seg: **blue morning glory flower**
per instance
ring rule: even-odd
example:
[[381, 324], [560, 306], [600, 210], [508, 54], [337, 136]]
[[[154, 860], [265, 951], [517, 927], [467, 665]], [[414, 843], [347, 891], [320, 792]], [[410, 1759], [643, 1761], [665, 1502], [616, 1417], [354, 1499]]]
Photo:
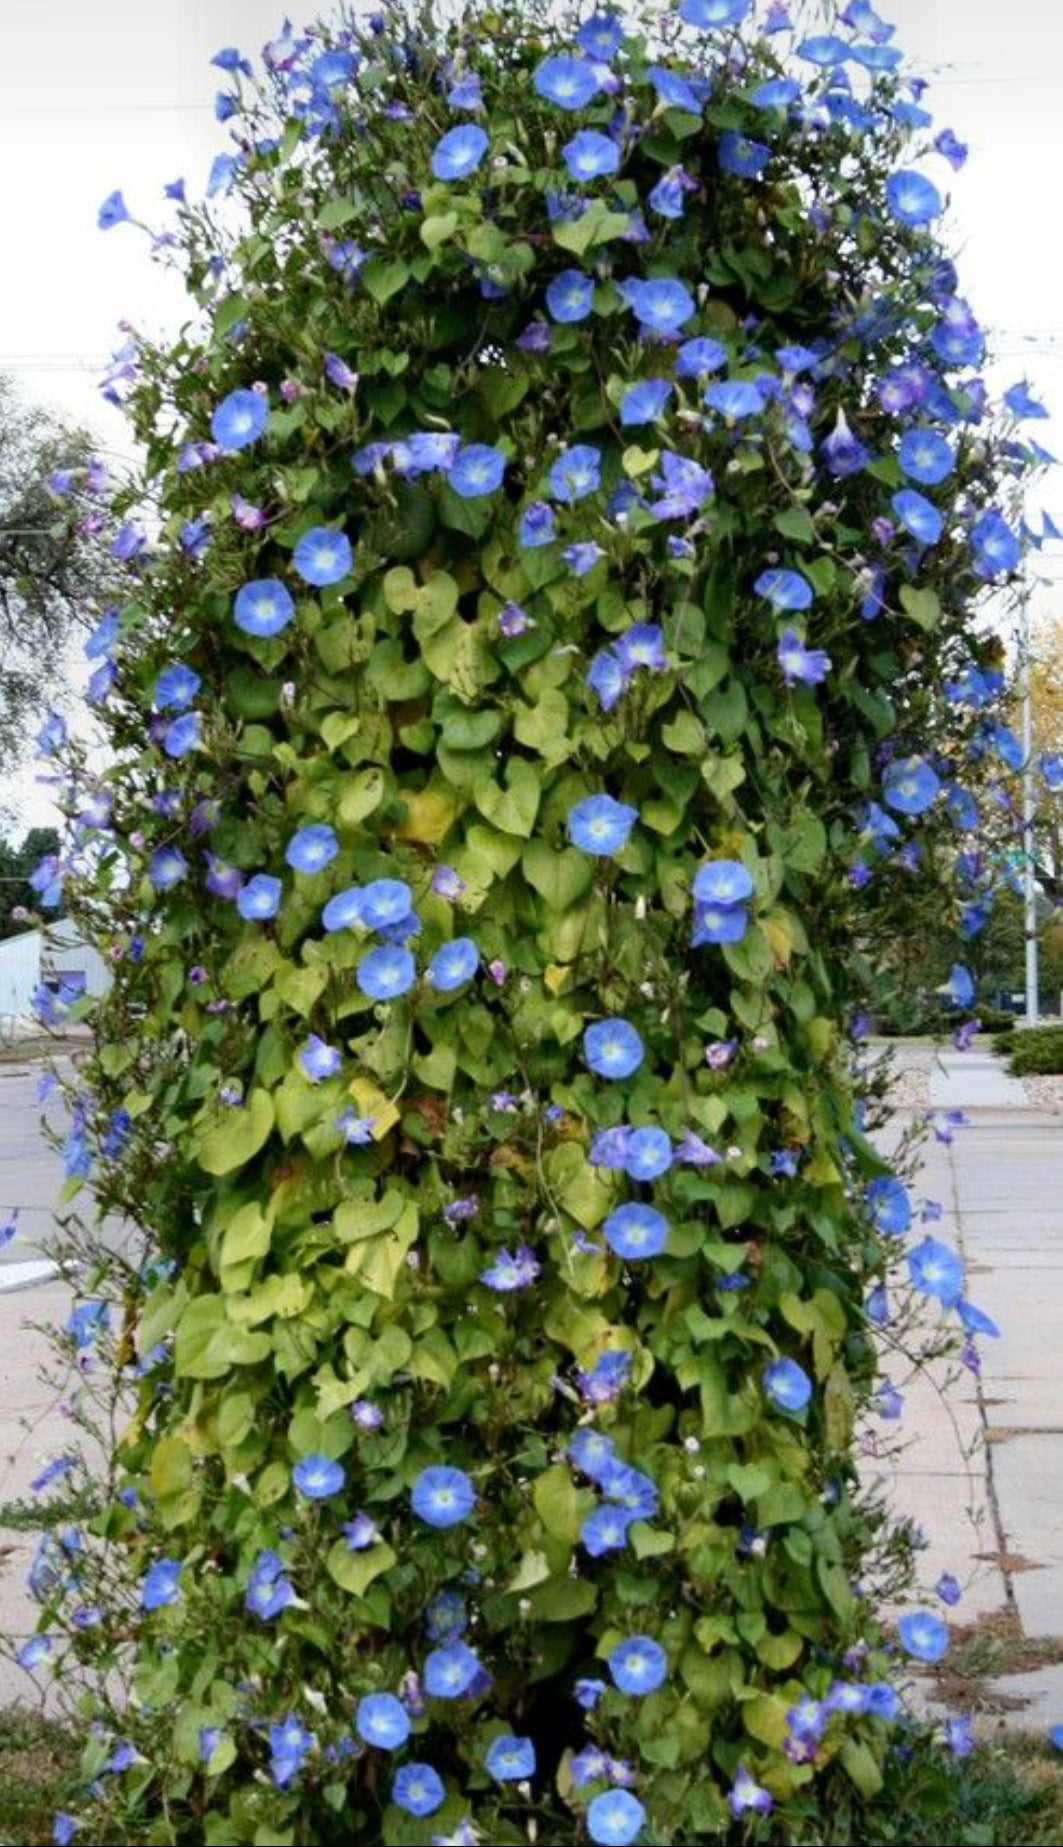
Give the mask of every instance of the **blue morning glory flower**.
[[319, 1500], [329, 1498], [341, 1491], [345, 1481], [345, 1471], [340, 1463], [320, 1453], [313, 1453], [299, 1460], [291, 1473], [295, 1487], [306, 1499]]
[[659, 1493], [653, 1480], [637, 1468], [612, 1460], [603, 1472], [599, 1482], [607, 1498], [643, 1519], [651, 1519], [658, 1511]]
[[52, 1841], [55, 1847], [69, 1847], [82, 1824], [78, 1819], [64, 1811], [57, 1811], [53, 1817], [52, 1830]]
[[562, 147], [562, 153], [570, 174], [577, 180], [586, 181], [617, 172], [620, 164], [620, 148], [612, 137], [595, 130], [580, 130]]
[[717, 152], [719, 166], [725, 172], [748, 178], [761, 178], [772, 156], [772, 150], [767, 146], [750, 139], [733, 130], [725, 130], [721, 135]]
[[971, 1303], [961, 1299], [955, 1304], [957, 1313], [964, 1330], [969, 1334], [980, 1334], [990, 1338], [1000, 1338], [1001, 1330], [997, 1323], [986, 1313]]
[[1004, 403], [1016, 419], [1046, 419], [1049, 413], [1044, 405], [1032, 397], [1024, 380], [1004, 392]]
[[685, 285], [677, 279], [666, 277], [631, 279], [619, 283], [619, 292], [628, 306], [636, 314], [641, 330], [672, 337], [695, 312], [695, 302]]
[[259, 638], [268, 638], [280, 633], [292, 620], [295, 610], [294, 602], [285, 585], [277, 578], [246, 582], [236, 594], [233, 605], [233, 619], [237, 627], [246, 633]]
[[729, 422], [733, 423], [764, 411], [767, 402], [758, 386], [748, 381], [731, 380], [713, 383], [706, 390], [703, 401], [708, 407], [717, 411]]
[[430, 1765], [412, 1762], [402, 1766], [397, 1772], [391, 1787], [391, 1800], [400, 1808], [414, 1817], [424, 1818], [436, 1812], [445, 1800], [445, 1786], [437, 1771]]
[[446, 181], [461, 180], [478, 168], [489, 147], [488, 135], [475, 123], [466, 123], [447, 131], [436, 144], [432, 154], [431, 166], [434, 177]]
[[183, 663], [178, 662], [163, 670], [156, 679], [154, 691], [154, 703], [159, 711], [170, 709], [181, 711], [190, 705], [201, 685], [200, 675]]
[[536, 93], [545, 100], [569, 111], [576, 111], [586, 106], [599, 91], [600, 81], [594, 65], [581, 58], [559, 56], [544, 59], [535, 70], [533, 82]]
[[683, 0], [678, 12], [684, 23], [705, 30], [719, 29], [736, 25], [742, 21], [750, 10], [753, 0]]
[[451, 992], [471, 980], [479, 967], [480, 955], [478, 947], [471, 938], [463, 937], [443, 944], [434, 955], [427, 971], [427, 978], [430, 985], [439, 992]]
[[465, 1694], [482, 1671], [481, 1664], [473, 1649], [463, 1642], [457, 1641], [431, 1651], [426, 1658], [423, 1677], [425, 1690], [430, 1696], [440, 1698], [458, 1698]]
[[663, 671], [667, 664], [662, 630], [659, 624], [634, 623], [613, 644], [618, 661], [626, 674], [643, 667], [653, 671]]
[[631, 1201], [619, 1206], [605, 1218], [603, 1229], [607, 1244], [619, 1256], [630, 1261], [649, 1259], [659, 1254], [666, 1245], [669, 1227], [666, 1218], [652, 1206], [640, 1201]]
[[750, 94], [749, 101], [755, 106], [761, 108], [786, 108], [801, 95], [801, 86], [796, 79], [781, 77], [763, 82]]
[[245, 1594], [245, 1607], [263, 1622], [271, 1621], [295, 1600], [295, 1592], [290, 1580], [284, 1575], [266, 1577], [253, 1574], [247, 1586]]
[[536, 1754], [532, 1740], [503, 1734], [495, 1738], [488, 1747], [484, 1760], [486, 1770], [497, 1782], [522, 1781], [533, 1776], [536, 1768]]
[[952, 965], [948, 980], [944, 985], [943, 991], [951, 1004], [962, 1008], [970, 1006], [974, 1000], [975, 990], [974, 982], [969, 970], [963, 965], [957, 963]]
[[900, 1236], [907, 1231], [911, 1223], [911, 1205], [907, 1190], [902, 1182], [895, 1176], [885, 1175], [877, 1177], [868, 1183], [864, 1190], [864, 1197], [876, 1228], [885, 1235]]
[[387, 1692], [368, 1695], [360, 1700], [355, 1713], [355, 1728], [362, 1739], [368, 1744], [382, 1749], [393, 1750], [400, 1748], [410, 1735], [411, 1725], [408, 1713], [397, 1697]]
[[614, 1683], [620, 1691], [633, 1696], [641, 1696], [653, 1692], [663, 1684], [667, 1673], [668, 1659], [664, 1649], [654, 1639], [642, 1634], [636, 1634], [618, 1643], [607, 1658], [607, 1664]]
[[970, 537], [978, 574], [988, 577], [1015, 569], [1021, 560], [1021, 543], [998, 512], [990, 511], [981, 516], [972, 529]]
[[898, 453], [898, 460], [903, 474], [923, 485], [937, 485], [951, 473], [954, 465], [953, 451], [946, 439], [933, 429], [923, 426], [917, 426], [908, 431], [902, 439]]
[[180, 1581], [181, 1561], [173, 1558], [163, 1558], [153, 1563], [142, 1580], [140, 1603], [145, 1610], [154, 1610], [176, 1603], [181, 1596]]
[[707, 944], [723, 944], [740, 942], [744, 936], [749, 924], [748, 910], [744, 906], [709, 904], [695, 906], [694, 925], [691, 938], [691, 947], [698, 947]]
[[340, 845], [333, 830], [328, 824], [311, 824], [299, 829], [286, 846], [285, 857], [288, 865], [298, 872], [312, 874], [328, 866], [338, 853]]
[[491, 1265], [481, 1273], [479, 1280], [487, 1287], [499, 1293], [510, 1293], [531, 1286], [540, 1274], [541, 1266], [528, 1246], [520, 1245], [515, 1253], [504, 1251], [497, 1252]]
[[633, 1130], [629, 1136], [623, 1165], [630, 1176], [638, 1181], [645, 1182], [655, 1179], [668, 1170], [673, 1165], [673, 1153], [671, 1139], [663, 1129], [650, 1125]]
[[747, 868], [740, 862], [728, 859], [710, 861], [698, 870], [692, 882], [693, 895], [698, 902], [726, 907], [744, 903], [754, 892], [754, 882]]
[[403, 947], [389, 944], [372, 950], [359, 962], [354, 977], [360, 990], [374, 1000], [389, 1001], [407, 992], [415, 981], [416, 967], [413, 955]]
[[832, 664], [830, 658], [823, 649], [808, 649], [794, 630], [787, 628], [780, 637], [777, 648], [777, 656], [785, 684], [789, 686], [800, 684], [811, 686], [822, 684]]
[[575, 847], [593, 856], [610, 856], [623, 850], [638, 815], [637, 809], [617, 801], [606, 793], [585, 798], [571, 809], [567, 822], [569, 837]]
[[473, 443], [462, 446], [446, 475], [447, 484], [453, 492], [462, 498], [475, 498], [495, 492], [502, 484], [507, 460], [502, 451], [490, 445], [479, 443]]
[[372, 881], [358, 893], [358, 920], [367, 928], [382, 930], [401, 923], [410, 916], [412, 907], [412, 892], [406, 881], [384, 878]]
[[647, 203], [653, 211], [669, 220], [676, 220], [684, 215], [684, 201], [686, 189], [696, 189], [696, 183], [689, 180], [682, 167], [674, 167], [664, 174], [648, 194]]
[[271, 1774], [277, 1787], [283, 1789], [298, 1775], [306, 1757], [317, 1744], [316, 1736], [301, 1724], [294, 1714], [290, 1713], [283, 1724], [270, 1724], [268, 1733], [271, 1755]]
[[660, 415], [673, 391], [673, 387], [666, 379], [644, 380], [631, 386], [626, 393], [620, 405], [620, 421], [623, 426], [640, 425], [651, 422]]
[[844, 40], [833, 34], [815, 35], [805, 39], [797, 46], [797, 55], [803, 59], [823, 68], [844, 64], [850, 55], [850, 47]]
[[623, 45], [625, 36], [623, 26], [617, 15], [609, 12], [595, 14], [580, 26], [576, 34], [576, 42], [586, 54], [598, 63], [607, 63]]
[[595, 1847], [629, 1847], [636, 1839], [646, 1821], [646, 1811], [642, 1803], [627, 1788], [615, 1787], [600, 1793], [589, 1802], [586, 1818], [589, 1836]]
[[588, 1426], [582, 1426], [575, 1431], [568, 1445], [568, 1454], [574, 1465], [592, 1480], [601, 1483], [616, 1462], [615, 1446], [610, 1438], [603, 1433]]
[[901, 1643], [907, 1654], [918, 1660], [928, 1663], [933, 1663], [941, 1659], [948, 1650], [950, 1637], [947, 1625], [931, 1611], [914, 1611], [898, 1619], [897, 1628]]
[[[618, 702], [628, 683], [628, 678], [615, 654], [609, 648], [598, 652], [593, 658], [586, 676], [586, 684], [596, 693], [603, 711], [611, 711]], [[1063, 781], [1063, 759], [1061, 759], [1061, 781]]]
[[904, 528], [923, 545], [933, 545], [940, 539], [944, 524], [942, 515], [930, 501], [916, 490], [904, 489], [892, 495], [891, 505]]
[[837, 412], [834, 428], [821, 445], [821, 453], [831, 474], [838, 480], [864, 470], [870, 460], [870, 455], [865, 445], [853, 434], [843, 411]]
[[321, 526], [306, 532], [295, 546], [292, 560], [295, 571], [304, 581], [316, 587], [327, 587], [339, 582], [349, 574], [352, 561], [352, 546], [345, 534]]
[[26, 1671], [31, 1671], [41, 1664], [52, 1654], [52, 1643], [50, 1637], [46, 1635], [36, 1635], [20, 1647], [16, 1657], [19, 1665]]
[[463, 1470], [443, 1465], [433, 1465], [424, 1468], [416, 1478], [411, 1491], [411, 1503], [414, 1513], [427, 1524], [437, 1528], [447, 1528], [464, 1522], [474, 1510], [476, 1497], [475, 1488], [469, 1476]]
[[565, 503], [575, 502], [597, 491], [600, 485], [601, 453], [595, 446], [579, 444], [566, 449], [557, 457], [551, 468], [549, 477], [551, 489], [555, 497]]
[[789, 1358], [781, 1358], [767, 1365], [763, 1374], [763, 1384], [766, 1395], [778, 1408], [791, 1413], [796, 1413], [805, 1407], [811, 1398], [812, 1390], [811, 1382], [804, 1370], [797, 1362]]
[[[700, 114], [701, 102], [695, 90], [693, 81], [688, 81], [664, 66], [654, 66], [649, 68], [646, 74], [657, 94], [659, 100], [665, 107], [680, 109], [695, 115]], [[705, 92], [704, 80], [695, 80]]]
[[121, 191], [117, 189], [107, 197], [99, 209], [97, 219], [98, 229], [108, 230], [118, 224], [131, 219]]
[[613, 1080], [620, 1080], [632, 1074], [641, 1065], [644, 1054], [643, 1042], [636, 1029], [623, 1019], [610, 1019], [595, 1023], [586, 1029], [583, 1039], [584, 1052], [588, 1066], [600, 1076]]
[[527, 507], [522, 514], [519, 531], [520, 544], [527, 548], [535, 548], [551, 543], [555, 536], [555, 516], [553, 508], [546, 502], [534, 502]]
[[163, 749], [166, 755], [172, 759], [177, 760], [201, 746], [202, 715], [197, 712], [185, 712], [168, 724], [162, 739]]
[[238, 452], [256, 441], [265, 431], [269, 416], [268, 398], [263, 394], [249, 389], [241, 388], [232, 392], [218, 405], [213, 413], [211, 427], [215, 441], [228, 453]]
[[761, 573], [754, 585], [754, 592], [768, 600], [776, 610], [802, 611], [810, 607], [813, 600], [812, 587], [801, 573], [795, 570], [779, 568], [771, 568]]
[[363, 889], [359, 887], [351, 887], [335, 895], [326, 905], [322, 913], [322, 926], [326, 932], [330, 933], [346, 928], [360, 927], [362, 923], [362, 909]]
[[944, 208], [940, 194], [932, 182], [913, 170], [900, 170], [889, 177], [886, 184], [887, 207], [891, 215], [902, 224], [916, 228], [927, 224], [940, 215]]
[[964, 1287], [964, 1272], [962, 1260], [952, 1248], [928, 1236], [908, 1254], [909, 1277], [914, 1287], [922, 1293], [937, 1299], [946, 1307], [953, 1307], [962, 1298]]
[[674, 371], [677, 378], [695, 378], [707, 375], [728, 363], [726, 348], [717, 340], [707, 336], [696, 336], [681, 344], [676, 353]]
[[299, 1062], [307, 1078], [312, 1082], [318, 1082], [337, 1074], [342, 1064], [342, 1056], [338, 1049], [331, 1047], [316, 1034], [311, 1034], [299, 1052]]
[[883, 798], [889, 807], [900, 813], [918, 817], [930, 807], [940, 791], [941, 784], [935, 772], [924, 759], [914, 756], [890, 763], [883, 780]]
[[605, 1504], [597, 1508], [583, 1520], [580, 1530], [580, 1541], [592, 1558], [602, 1557], [610, 1551], [623, 1549], [627, 1543], [629, 1527], [637, 1516], [628, 1510]]
[[602, 548], [594, 542], [573, 543], [561, 551], [561, 559], [571, 570], [576, 577], [584, 577], [605, 554]]
[[266, 921], [276, 916], [281, 902], [282, 888], [280, 879], [266, 874], [259, 873], [254, 875], [237, 893], [236, 902], [239, 913], [247, 921]]
[[553, 278], [547, 288], [545, 296], [547, 307], [553, 319], [560, 324], [578, 323], [587, 318], [593, 310], [594, 280], [577, 269], [566, 269]]
[[151, 883], [156, 890], [162, 891], [170, 889], [186, 876], [189, 864], [177, 846], [169, 846], [160, 849], [153, 854], [149, 865], [148, 876]]

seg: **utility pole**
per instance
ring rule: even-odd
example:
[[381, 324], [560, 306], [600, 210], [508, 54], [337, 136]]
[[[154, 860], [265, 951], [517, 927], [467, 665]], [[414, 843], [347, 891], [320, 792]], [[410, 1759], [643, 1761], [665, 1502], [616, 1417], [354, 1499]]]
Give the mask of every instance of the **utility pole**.
[[1029, 592], [1023, 591], [1020, 620], [1020, 669], [1022, 696], [1023, 794], [1023, 871], [1025, 926], [1025, 1017], [1027, 1026], [1036, 1026], [1039, 1014], [1039, 981], [1034, 837], [1034, 820], [1036, 808], [1035, 769], [1033, 757], [1032, 667], [1030, 649]]

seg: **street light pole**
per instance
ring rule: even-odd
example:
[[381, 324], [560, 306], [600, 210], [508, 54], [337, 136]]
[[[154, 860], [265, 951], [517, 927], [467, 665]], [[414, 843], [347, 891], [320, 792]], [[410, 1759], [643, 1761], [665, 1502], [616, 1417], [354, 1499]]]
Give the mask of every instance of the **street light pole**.
[[1030, 649], [1030, 628], [1028, 595], [1024, 594], [1021, 606], [1020, 659], [1022, 698], [1023, 791], [1023, 836], [1026, 988], [1025, 995], [1025, 1016], [1027, 1026], [1036, 1026], [1039, 1014], [1039, 982], [1034, 843], [1034, 822], [1036, 802], [1033, 744], [1032, 671]]

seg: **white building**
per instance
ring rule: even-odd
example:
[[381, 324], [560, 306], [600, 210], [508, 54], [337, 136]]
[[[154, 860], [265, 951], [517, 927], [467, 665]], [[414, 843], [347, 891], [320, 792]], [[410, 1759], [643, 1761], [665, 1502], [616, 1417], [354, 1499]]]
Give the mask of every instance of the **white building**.
[[0, 1037], [11, 1038], [35, 1027], [31, 996], [41, 983], [58, 994], [63, 976], [91, 995], [103, 995], [111, 984], [111, 974], [101, 954], [82, 939], [75, 923], [60, 918], [43, 929], [35, 929], [0, 942]]

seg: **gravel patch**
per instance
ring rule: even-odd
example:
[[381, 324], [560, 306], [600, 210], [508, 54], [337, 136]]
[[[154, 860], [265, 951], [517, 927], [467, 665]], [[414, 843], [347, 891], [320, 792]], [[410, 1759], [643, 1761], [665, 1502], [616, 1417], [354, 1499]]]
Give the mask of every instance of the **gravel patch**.
[[1032, 1106], [1051, 1113], [1063, 1114], [1063, 1075], [1028, 1075], [1022, 1077], [1021, 1081]]

